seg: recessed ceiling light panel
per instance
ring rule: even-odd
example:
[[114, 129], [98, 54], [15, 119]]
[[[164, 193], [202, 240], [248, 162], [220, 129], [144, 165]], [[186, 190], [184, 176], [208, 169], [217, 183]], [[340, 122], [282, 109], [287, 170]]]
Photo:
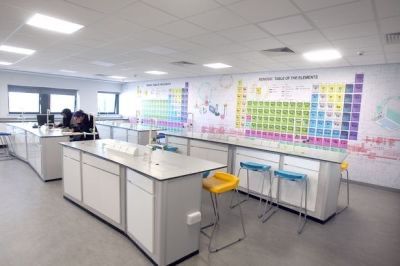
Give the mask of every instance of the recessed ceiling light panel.
[[37, 13], [31, 17], [26, 23], [28, 25], [47, 30], [65, 34], [71, 34], [79, 30], [85, 26], [67, 21]]
[[76, 73], [76, 71], [72, 70], [64, 69], [59, 70], [62, 72], [69, 73]]
[[232, 67], [232, 66], [222, 63], [210, 63], [208, 64], [203, 64], [203, 66], [215, 69], [219, 69], [228, 68]]
[[149, 74], [156, 75], [160, 75], [169, 74], [166, 72], [154, 70], [150, 71], [147, 71], [144, 73]]
[[0, 65], [6, 65], [4, 66], [12, 65], [12, 63], [11, 62], [1, 61], [0, 60]]
[[307, 60], [313, 62], [321, 62], [334, 60], [342, 58], [342, 56], [338, 50], [332, 49], [328, 49], [324, 50], [319, 50], [303, 53], [303, 57]]
[[13, 53], [26, 55], [30, 55], [36, 52], [35, 51], [35, 50], [25, 48], [17, 47], [6, 45], [0, 45], [0, 51], [8, 52]]
[[123, 76], [111, 75], [113, 76], [108, 76], [109, 78], [118, 79], [124, 79], [128, 78]]

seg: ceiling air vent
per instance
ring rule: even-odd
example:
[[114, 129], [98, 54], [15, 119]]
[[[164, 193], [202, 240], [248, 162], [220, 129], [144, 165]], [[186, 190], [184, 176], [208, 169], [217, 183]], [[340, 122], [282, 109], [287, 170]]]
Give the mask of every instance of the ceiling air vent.
[[282, 48], [277, 48], [262, 50], [261, 53], [271, 56], [275, 56], [273, 55], [280, 56], [286, 54], [294, 54], [295, 52], [289, 48], [287, 47], [280, 47]]
[[400, 32], [395, 32], [397, 33], [389, 33], [385, 35], [386, 43], [389, 44], [393, 44], [400, 43]]
[[94, 74], [95, 76], [102, 77], [106, 77], [108, 75], [102, 74]]
[[175, 62], [172, 62], [171, 64], [179, 66], [189, 66], [194, 65], [196, 64], [186, 61], [179, 61]]

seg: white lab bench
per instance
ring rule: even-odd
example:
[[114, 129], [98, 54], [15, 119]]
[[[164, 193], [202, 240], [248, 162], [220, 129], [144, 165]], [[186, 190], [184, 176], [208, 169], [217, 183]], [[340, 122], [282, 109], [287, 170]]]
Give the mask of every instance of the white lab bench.
[[[308, 190], [307, 205], [308, 215], [322, 222], [329, 220], [336, 212], [341, 176], [340, 163], [346, 158], [347, 153], [327, 149], [325, 150], [290, 144], [282, 144], [271, 141], [224, 135], [202, 133], [184, 132], [179, 133], [166, 131], [166, 141], [169, 145], [178, 147], [178, 151], [187, 155], [226, 164], [228, 172], [237, 175], [241, 161], [251, 161], [270, 165], [272, 171], [280, 169], [307, 174], [308, 178]], [[281, 202], [287, 203], [286, 207], [293, 209], [300, 204], [300, 190], [295, 182], [281, 181]], [[255, 197], [260, 195], [262, 177], [260, 173], [250, 172], [249, 185], [251, 192]], [[240, 187], [241, 191], [247, 191], [246, 171], [240, 171]], [[277, 182], [273, 182], [272, 197], [276, 198]], [[265, 182], [263, 193], [265, 197], [269, 190], [269, 182]]]
[[145, 145], [149, 143], [149, 136], [150, 132], [153, 139], [156, 135], [156, 127], [151, 127], [142, 125], [138, 125], [132, 124], [128, 122], [112, 121], [99, 121], [95, 124], [99, 132], [100, 138], [105, 139], [113, 139], [117, 140], [124, 141], [136, 144]]
[[55, 128], [53, 129], [46, 129], [45, 127], [37, 128], [33, 128], [34, 123], [7, 123], [6, 126], [8, 132], [12, 133], [10, 151], [18, 158], [28, 163], [36, 172], [43, 181], [55, 180], [62, 178], [62, 151], [58, 143], [69, 141], [70, 136], [75, 135], [80, 135], [81, 133], [64, 132], [60, 129]]
[[[158, 265], [168, 265], [199, 252], [200, 235], [202, 180], [202, 173], [206, 171], [226, 168], [226, 164], [217, 163], [185, 156], [162, 150], [151, 151], [145, 146], [114, 140], [107, 139], [103, 140], [61, 143], [63, 147], [63, 173], [64, 197], [72, 201], [118, 229], [132, 239], [140, 249]], [[189, 217], [198, 217], [193, 221]]]

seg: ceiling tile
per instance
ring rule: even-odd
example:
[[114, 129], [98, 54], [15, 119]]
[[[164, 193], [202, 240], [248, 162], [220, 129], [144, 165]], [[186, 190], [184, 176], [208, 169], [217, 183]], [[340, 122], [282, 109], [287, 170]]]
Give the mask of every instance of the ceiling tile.
[[329, 7], [346, 3], [352, 2], [355, 0], [293, 0], [293, 1], [298, 7], [304, 11], [308, 11], [317, 9]]
[[387, 33], [391, 33], [400, 32], [400, 16], [396, 16], [396, 17], [387, 18], [379, 21], [381, 32], [385, 34]]
[[235, 28], [224, 30], [217, 33], [221, 35], [233, 41], [239, 41], [241, 42], [270, 37], [270, 35], [252, 24], [242, 26]]
[[195, 15], [213, 9], [220, 7], [220, 5], [213, 0], [183, 0], [185, 1], [179, 0], [167, 0], [169, 1], [161, 0], [141, 0], [144, 2], [154, 7], [162, 10], [168, 13], [178, 17], [182, 18]]
[[214, 33], [210, 33], [210, 34], [201, 35], [190, 38], [188, 40], [195, 43], [208, 47], [215, 47], [223, 45], [226, 45], [231, 43], [231, 41], [221, 36]]
[[[380, 46], [370, 46], [368, 47], [356, 48], [352, 47], [354, 48], [348, 47], [350, 48], [339, 48], [339, 49], [341, 53], [344, 57], [351, 56], [367, 56], [371, 55], [382, 54], [383, 52], [383, 48]], [[363, 53], [363, 55], [358, 55], [359, 51]]]
[[8, 41], [14, 44], [15, 46], [24, 47], [36, 50], [42, 49], [49, 46], [53, 45], [59, 41], [63, 40], [64, 36], [56, 33], [47, 32], [30, 26], [24, 25], [17, 32], [13, 34], [9, 37]]
[[349, 38], [360, 37], [379, 34], [378, 33], [377, 25], [375, 21], [370, 21], [368, 22], [348, 25], [331, 28], [321, 29], [322, 33], [330, 40], [337, 40]]
[[234, 53], [245, 52], [252, 50], [246, 46], [234, 43], [231, 44], [218, 46], [214, 49], [222, 54]]
[[386, 54], [386, 58], [388, 63], [400, 63], [400, 53], [396, 53], [398, 54]]
[[357, 2], [338, 6], [310, 12], [306, 14], [314, 23], [317, 27], [322, 28], [332, 27], [350, 24], [367, 21], [374, 20], [374, 15], [371, 3], [370, 1], [359, 1]]
[[400, 1], [398, 0], [374, 0], [377, 12], [379, 18], [384, 18], [394, 16], [398, 16], [400, 13]]
[[137, 24], [148, 27], [155, 27], [177, 20], [177, 18], [159, 10], [155, 8], [149, 6], [140, 2], [137, 2], [126, 7], [117, 13], [120, 16]]
[[168, 55], [171, 54], [178, 52], [175, 50], [160, 46], [151, 46], [153, 47], [144, 48], [143, 50], [154, 54], [164, 55]]
[[245, 42], [243, 44], [255, 50], [259, 51], [263, 50], [268, 49], [283, 47], [285, 46], [284, 44], [280, 42], [276, 39], [272, 37], [271, 38], [267, 38]]
[[182, 20], [178, 21], [177, 21], [158, 27], [158, 30], [168, 34], [170, 34], [180, 38], [186, 38], [190, 37], [207, 33], [207, 31], [202, 28], [191, 23]]
[[26, 55], [23, 55], [11, 53], [0, 51], [0, 61], [10, 62], [13, 63], [26, 57]]
[[383, 54], [376, 54], [378, 55], [362, 56], [346, 57], [346, 60], [352, 65], [364, 65], [379, 64], [383, 64], [385, 63], [385, 59]]
[[104, 13], [110, 13], [121, 8], [122, 8], [127, 5], [134, 2], [136, 2], [139, 0], [115, 0], [109, 1], [89, 0], [64, 0], [73, 4], [91, 9], [97, 11]]
[[294, 16], [281, 19], [274, 20], [258, 24], [270, 33], [274, 35], [278, 35], [296, 32], [310, 30], [314, 28], [306, 21], [302, 15], [296, 15], [298, 16]]
[[240, 1], [242, 0], [217, 0], [215, 1], [223, 5], [227, 5], [235, 3]]
[[248, 23], [244, 19], [237, 15], [229, 11], [224, 8], [219, 8], [191, 17], [187, 18], [186, 20], [190, 21], [211, 31], [217, 31], [235, 27], [243, 25]]
[[182, 40], [180, 40], [176, 39], [178, 40], [173, 40], [165, 43], [163, 46], [180, 51], [185, 52], [183, 51], [188, 51], [198, 49], [202, 47], [202, 46], [199, 45], [188, 41]]
[[227, 7], [232, 10], [244, 18], [252, 22], [259, 22], [263, 21], [291, 15], [299, 13], [299, 10], [292, 4], [287, 0], [245, 0], [229, 6]]
[[383, 48], [386, 53], [400, 53], [400, 44], [391, 44], [389, 45], [384, 45], [384, 47]]
[[160, 44], [176, 39], [176, 37], [160, 32], [153, 30], [145, 30], [147, 31], [142, 31], [138, 33], [135, 34], [132, 38], [141, 41], [143, 41], [158, 44]]
[[381, 46], [380, 38], [376, 35], [372, 36], [370, 36], [358, 38], [354, 38], [341, 40], [334, 41], [332, 42], [334, 46], [340, 49], [347, 49], [356, 48], [360, 49], [366, 47], [374, 47]]
[[327, 40], [322, 35], [320, 32], [313, 30], [315, 31], [310, 31], [295, 33], [285, 35], [277, 36], [277, 39], [284, 43], [288, 45], [293, 45], [311, 43], [316, 43], [327, 42]]
[[302, 53], [307, 52], [313, 50], [331, 49], [334, 48], [332, 44], [328, 42], [313, 42], [311, 43], [291, 45], [290, 44], [290, 49], [297, 53]]

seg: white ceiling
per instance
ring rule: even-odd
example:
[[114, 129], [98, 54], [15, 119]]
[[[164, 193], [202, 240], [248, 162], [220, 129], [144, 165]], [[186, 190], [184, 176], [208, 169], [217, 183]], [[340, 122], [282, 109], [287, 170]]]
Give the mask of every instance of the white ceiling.
[[[27, 57], [0, 52], [0, 61], [15, 62], [10, 66], [0, 66], [1, 68], [42, 73], [101, 79], [109, 79], [95, 74], [126, 76], [130, 80], [149, 80], [157, 77], [143, 73], [149, 70], [159, 70], [169, 72], [164, 78], [171, 78], [219, 74], [324, 67], [333, 67], [400, 62], [400, 43], [387, 45], [384, 37], [385, 33], [400, 32], [400, 0], [196, 0], [4, 0], [0, 0], [0, 43], [38, 50], [35, 54]], [[24, 23], [33, 13], [40, 13], [85, 25], [83, 29], [72, 35], [64, 35], [34, 28]], [[307, 62], [300, 56], [304, 51], [324, 48], [338, 48], [344, 56], [342, 59], [324, 64]], [[286, 46], [296, 52], [295, 54], [271, 55], [261, 54], [261, 50]], [[206, 69], [203, 63], [223, 62], [234, 67], [223, 70]], [[170, 63], [185, 60], [196, 65], [181, 67]], [[77, 71], [75, 73], [64, 73], [61, 69]], [[364, 56], [357, 55], [358, 51], [364, 51]]]

